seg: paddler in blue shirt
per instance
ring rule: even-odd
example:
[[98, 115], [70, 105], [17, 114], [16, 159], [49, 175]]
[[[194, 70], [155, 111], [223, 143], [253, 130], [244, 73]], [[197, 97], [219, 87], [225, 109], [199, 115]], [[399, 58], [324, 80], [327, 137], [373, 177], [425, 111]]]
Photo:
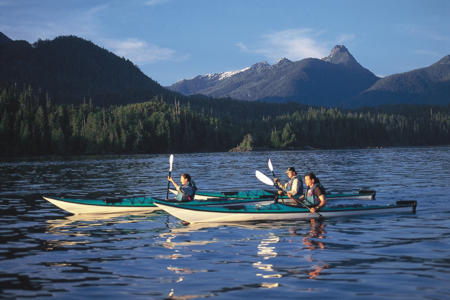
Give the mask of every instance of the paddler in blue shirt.
[[278, 186], [282, 189], [278, 191], [278, 194], [282, 194], [287, 195], [290, 199], [295, 201], [295, 197], [297, 197], [303, 193], [303, 183], [297, 174], [295, 168], [293, 167], [289, 167], [285, 173], [286, 173], [289, 178], [289, 181], [285, 184], [281, 184], [280, 180], [276, 178], [274, 178], [274, 183], [278, 185]]
[[325, 206], [327, 202], [326, 199], [326, 193], [324, 188], [321, 184], [319, 180], [314, 173], [309, 173], [305, 175], [305, 183], [308, 188], [306, 192], [299, 198], [295, 200], [302, 201], [313, 213], [318, 211]]
[[172, 183], [178, 192], [178, 193], [175, 199], [177, 201], [185, 202], [194, 200], [195, 194], [197, 190], [197, 188], [195, 184], [191, 179], [190, 175], [185, 173], [181, 175], [180, 182], [181, 182], [181, 186], [176, 183], [175, 182], [171, 176], [168, 176], [167, 179], [168, 181], [173, 182]]

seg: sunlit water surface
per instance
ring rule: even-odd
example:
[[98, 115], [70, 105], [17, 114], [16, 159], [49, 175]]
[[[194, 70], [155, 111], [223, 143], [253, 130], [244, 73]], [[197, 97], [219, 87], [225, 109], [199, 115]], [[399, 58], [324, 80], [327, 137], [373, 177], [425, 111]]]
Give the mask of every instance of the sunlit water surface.
[[299, 221], [258, 223], [183, 225], [181, 221], [161, 211], [139, 215], [72, 215], [43, 200], [43, 195], [90, 199], [105, 196], [151, 195], [165, 198], [169, 165], [169, 155], [95, 156], [59, 158], [0, 159], [0, 298], [43, 298], [84, 299], [95, 298], [116, 299], [213, 298], [226, 299], [259, 298], [294, 299], [310, 297], [332, 299], [450, 299], [450, 147], [434, 147], [430, 148], [414, 148], [238, 153], [176, 154], [172, 174], [177, 180], [183, 172], [190, 173], [200, 189], [213, 190], [262, 189], [267, 187], [255, 178], [255, 169], [270, 175], [266, 159], [271, 159], [278, 177], [286, 179], [284, 172], [288, 166], [295, 166], [301, 175], [313, 170], [328, 189], [355, 191], [364, 186], [377, 190], [377, 199], [371, 203], [384, 204], [413, 199], [418, 201], [417, 213], [327, 219], [321, 222]]

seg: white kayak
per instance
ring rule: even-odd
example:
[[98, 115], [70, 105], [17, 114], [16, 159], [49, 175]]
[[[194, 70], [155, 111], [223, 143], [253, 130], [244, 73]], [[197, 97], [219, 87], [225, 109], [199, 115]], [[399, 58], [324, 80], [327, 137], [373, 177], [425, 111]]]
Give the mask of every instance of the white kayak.
[[248, 205], [237, 205], [225, 207], [189, 206], [191, 205], [175, 204], [157, 200], [153, 203], [173, 216], [190, 223], [213, 222], [234, 222], [257, 221], [280, 220], [287, 220], [310, 219], [337, 217], [347, 217], [361, 215], [383, 214], [390, 213], [415, 213], [417, 204], [417, 201], [398, 201], [394, 204], [386, 205], [372, 205], [368, 206], [358, 205], [340, 205], [332, 207], [325, 207], [320, 210], [318, 214], [312, 213], [306, 208], [279, 203]]
[[[154, 200], [158, 199], [151, 197], [112, 198], [98, 199], [75, 199], [44, 196], [43, 198], [58, 207], [68, 212], [75, 214], [102, 214], [125, 213], [146, 213], [161, 209], [154, 204]], [[230, 199], [223, 197], [221, 198], [214, 198], [207, 200], [197, 200], [186, 202], [181, 202], [170, 200], [174, 203], [183, 203], [183, 205], [202, 206], [224, 206], [240, 204], [256, 204], [269, 203], [274, 201], [274, 197], [250, 199]]]

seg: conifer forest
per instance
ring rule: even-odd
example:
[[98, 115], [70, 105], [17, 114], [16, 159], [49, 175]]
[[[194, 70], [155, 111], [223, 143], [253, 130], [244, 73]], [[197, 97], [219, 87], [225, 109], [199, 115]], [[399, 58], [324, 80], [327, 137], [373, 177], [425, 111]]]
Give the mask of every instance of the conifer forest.
[[335, 108], [314, 107], [289, 103], [281, 104], [195, 97], [166, 98], [162, 95], [155, 96], [143, 103], [104, 107], [94, 105], [90, 99], [81, 104], [54, 104], [44, 91], [36, 91], [26, 86], [20, 87], [4, 84], [0, 88], [0, 156], [69, 155], [137, 153], [217, 152], [229, 150], [236, 147], [259, 149], [300, 149], [309, 148], [332, 149], [360, 147], [421, 146], [450, 145], [450, 106], [408, 105], [366, 107], [352, 110]]

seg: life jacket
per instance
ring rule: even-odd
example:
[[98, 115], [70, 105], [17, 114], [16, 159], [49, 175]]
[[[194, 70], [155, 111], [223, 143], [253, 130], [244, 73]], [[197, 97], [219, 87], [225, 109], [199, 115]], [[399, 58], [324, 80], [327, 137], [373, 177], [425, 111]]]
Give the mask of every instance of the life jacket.
[[300, 177], [298, 175], [296, 176], [291, 178], [286, 185], [286, 189], [285, 190], [286, 192], [291, 191], [292, 186], [295, 179], [299, 179], [299, 184], [297, 186], [298, 190], [297, 192], [297, 196], [300, 196], [303, 191], [303, 183]]
[[196, 192], [198, 189], [194, 181], [191, 181], [187, 184], [189, 185], [193, 188], [193, 192], [189, 197], [189, 201], [190, 201], [194, 200]]
[[[198, 190], [194, 181], [190, 181], [185, 185], [181, 186], [176, 198], [177, 201], [186, 202], [194, 200], [195, 194], [197, 190]], [[191, 192], [192, 193], [185, 193], [185, 190], [187, 190], [187, 192]], [[192, 188], [192, 192], [191, 191]]]
[[312, 188], [308, 188], [308, 190], [304, 193], [305, 197], [304, 204], [311, 207], [319, 205], [321, 201], [320, 200], [318, 196], [314, 194], [314, 191], [316, 187], [320, 187], [324, 189], [322, 185], [320, 183], [316, 183]]

